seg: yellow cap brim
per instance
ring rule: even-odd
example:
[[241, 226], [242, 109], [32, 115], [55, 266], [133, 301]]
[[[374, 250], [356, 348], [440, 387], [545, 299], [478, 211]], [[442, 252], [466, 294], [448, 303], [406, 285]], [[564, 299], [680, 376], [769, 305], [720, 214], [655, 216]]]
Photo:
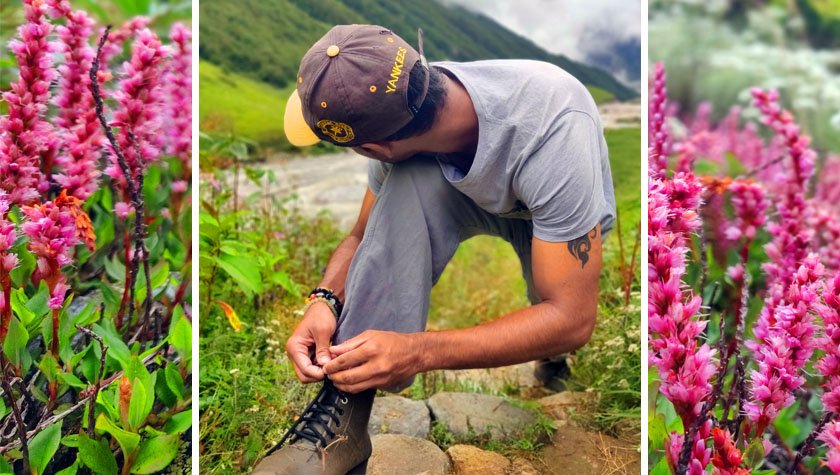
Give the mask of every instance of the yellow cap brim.
[[301, 147], [313, 145], [321, 140], [309, 127], [304, 118], [302, 110], [302, 103], [296, 89], [291, 95], [287, 101], [284, 115], [284, 132], [289, 142], [294, 146]]

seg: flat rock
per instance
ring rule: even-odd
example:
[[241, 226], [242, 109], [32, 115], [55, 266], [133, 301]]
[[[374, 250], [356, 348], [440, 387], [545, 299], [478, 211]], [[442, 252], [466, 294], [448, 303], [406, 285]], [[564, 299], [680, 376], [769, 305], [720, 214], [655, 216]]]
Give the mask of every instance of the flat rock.
[[538, 388], [542, 386], [534, 375], [535, 362], [530, 362], [516, 365], [493, 368], [454, 370], [443, 371], [444, 380], [449, 382], [473, 384], [488, 390], [497, 391], [504, 391], [510, 388], [514, 388], [519, 391], [531, 388]]
[[544, 413], [556, 420], [567, 420], [572, 412], [579, 412], [588, 404], [592, 402], [594, 395], [583, 392], [562, 392], [538, 399]]
[[430, 429], [431, 419], [428, 407], [423, 401], [417, 401], [397, 396], [375, 397], [368, 428], [369, 432], [373, 435], [382, 433], [401, 434], [421, 438], [426, 438]]
[[517, 457], [513, 459], [509, 473], [519, 475], [540, 475], [541, 473], [532, 463], [525, 459]]
[[630, 442], [613, 438], [596, 432], [588, 432], [582, 429], [571, 426], [567, 426], [557, 430], [551, 445], [545, 447], [540, 455], [546, 466], [547, 473], [556, 474], [569, 474], [592, 475], [605, 473], [626, 474], [635, 474], [641, 472], [641, 457], [638, 447]]
[[511, 465], [507, 458], [497, 453], [486, 451], [470, 445], [453, 445], [447, 450], [446, 454], [450, 457], [453, 467], [453, 473], [456, 475], [470, 475], [474, 474], [491, 475], [505, 475], [509, 472]]
[[428, 400], [428, 405], [435, 419], [439, 421], [455, 435], [463, 437], [468, 435], [471, 428], [473, 433], [478, 435], [490, 432], [493, 439], [500, 439], [512, 433], [518, 432], [536, 420], [536, 415], [529, 411], [516, 407], [499, 397], [481, 394], [440, 392], [434, 395]]
[[373, 451], [368, 463], [366, 475], [418, 475], [425, 472], [429, 474], [442, 474], [450, 472], [451, 466], [449, 458], [437, 445], [425, 439], [398, 434], [376, 434], [372, 439]]

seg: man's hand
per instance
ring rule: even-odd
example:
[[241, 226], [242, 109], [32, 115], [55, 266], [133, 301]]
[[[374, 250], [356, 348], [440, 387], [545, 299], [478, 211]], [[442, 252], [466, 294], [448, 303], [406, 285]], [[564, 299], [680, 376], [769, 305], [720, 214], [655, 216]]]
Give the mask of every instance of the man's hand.
[[337, 325], [336, 319], [329, 306], [323, 302], [319, 302], [312, 305], [307, 311], [303, 318], [287, 341], [286, 346], [286, 352], [293, 365], [294, 370], [299, 380], [304, 383], [311, 383], [323, 380], [325, 373], [321, 367], [331, 360], [329, 346]]
[[420, 361], [422, 354], [417, 334], [403, 334], [385, 331], [367, 330], [359, 335], [329, 349], [335, 358], [323, 366], [323, 370], [338, 389], [346, 392], [355, 393], [372, 388], [385, 388], [392, 387], [404, 382], [422, 370]]

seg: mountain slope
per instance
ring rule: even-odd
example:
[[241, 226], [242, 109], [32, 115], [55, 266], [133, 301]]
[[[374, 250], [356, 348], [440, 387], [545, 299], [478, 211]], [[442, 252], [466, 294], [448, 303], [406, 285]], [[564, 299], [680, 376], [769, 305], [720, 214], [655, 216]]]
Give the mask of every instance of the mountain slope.
[[200, 15], [200, 57], [225, 69], [242, 73], [277, 86], [284, 86], [295, 77], [299, 60], [309, 47], [335, 24], [360, 23], [380, 24], [394, 30], [410, 43], [416, 44], [416, 27], [423, 27], [425, 53], [431, 61], [444, 59], [462, 61], [495, 58], [525, 58], [541, 60], [557, 64], [586, 84], [607, 90], [621, 100], [637, 97], [637, 93], [623, 85], [605, 71], [573, 61], [564, 56], [550, 54], [530, 41], [506, 29], [488, 17], [454, 6], [444, 6], [435, 1], [413, 2], [395, 2], [391, 0], [235, 0], [203, 0], [199, 3]]

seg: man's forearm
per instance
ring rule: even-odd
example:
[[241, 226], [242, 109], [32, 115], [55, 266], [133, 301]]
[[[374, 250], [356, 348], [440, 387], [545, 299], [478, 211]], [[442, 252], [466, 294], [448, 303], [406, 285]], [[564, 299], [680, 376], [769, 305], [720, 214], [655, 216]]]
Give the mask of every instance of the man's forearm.
[[345, 283], [350, 264], [362, 239], [354, 234], [350, 234], [337, 246], [330, 258], [319, 286], [320, 287], [332, 289], [334, 293], [341, 301], [345, 301]]
[[504, 366], [565, 353], [583, 346], [590, 339], [595, 323], [595, 311], [587, 312], [561, 308], [550, 303], [541, 303], [514, 312], [489, 322], [470, 328], [416, 334], [417, 348], [422, 371]]

